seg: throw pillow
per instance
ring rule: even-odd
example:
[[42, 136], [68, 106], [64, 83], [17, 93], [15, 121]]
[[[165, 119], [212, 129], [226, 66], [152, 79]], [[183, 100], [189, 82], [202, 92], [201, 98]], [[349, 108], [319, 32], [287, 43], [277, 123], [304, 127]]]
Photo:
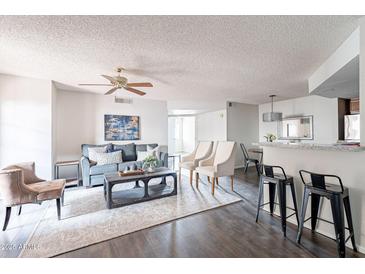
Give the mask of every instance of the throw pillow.
[[122, 152], [123, 161], [136, 161], [137, 159], [136, 149], [136, 145], [134, 143], [130, 143], [128, 144], [118, 145], [114, 145], [113, 148], [114, 151], [121, 150]]
[[107, 149], [108, 146], [105, 146], [101, 147], [90, 147], [88, 148], [89, 160], [93, 162], [97, 162], [97, 158], [96, 154], [99, 153], [105, 153]]
[[147, 151], [148, 155], [152, 155], [156, 157], [158, 161], [159, 159], [160, 161], [160, 146], [158, 146], [154, 148], [148, 145], [147, 146]]
[[116, 152], [105, 153], [107, 152], [100, 153], [96, 153], [96, 159], [97, 165], [104, 165], [118, 163], [122, 162], [122, 155], [121, 151], [114, 151]]
[[149, 155], [147, 151], [137, 151], [137, 161], [142, 161]]

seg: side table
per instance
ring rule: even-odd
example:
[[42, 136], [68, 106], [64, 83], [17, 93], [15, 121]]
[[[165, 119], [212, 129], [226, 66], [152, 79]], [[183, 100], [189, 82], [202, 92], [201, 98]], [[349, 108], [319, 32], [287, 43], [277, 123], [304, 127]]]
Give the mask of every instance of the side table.
[[175, 165], [175, 158], [178, 158], [180, 164], [181, 160], [181, 154], [170, 154], [169, 153], [168, 158], [172, 158], [172, 170], [176, 170]]
[[77, 177], [75, 178], [66, 178], [66, 186], [82, 186], [82, 182], [80, 179], [80, 161], [78, 160], [72, 160], [68, 161], [57, 161], [54, 166], [54, 173], [55, 179], [60, 179], [59, 174], [60, 167], [62, 167], [75, 166], [77, 169]]

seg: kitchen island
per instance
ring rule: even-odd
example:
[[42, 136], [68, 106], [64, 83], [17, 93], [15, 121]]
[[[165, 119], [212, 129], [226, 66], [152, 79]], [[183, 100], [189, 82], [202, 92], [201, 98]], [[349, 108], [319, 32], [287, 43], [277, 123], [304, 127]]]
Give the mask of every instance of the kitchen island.
[[[356, 243], [360, 252], [365, 254], [365, 147], [361, 146], [353, 146], [333, 144], [324, 144], [302, 143], [288, 144], [276, 142], [271, 143], [265, 142], [256, 144], [263, 148], [263, 163], [270, 165], [278, 165], [283, 167], [288, 175], [293, 175], [296, 189], [298, 206], [300, 211], [304, 188], [299, 175], [299, 170], [303, 169], [317, 173], [338, 175], [342, 179], [344, 186], [349, 188]], [[317, 231], [334, 239], [334, 230], [333, 225], [318, 220]], [[332, 217], [330, 203], [324, 199], [320, 207], [319, 217], [332, 222]], [[290, 192], [287, 198], [289, 208], [293, 207]], [[265, 188], [265, 202], [268, 202], [268, 190]], [[288, 219], [288, 221], [296, 224], [296, 220], [294, 216]], [[310, 217], [310, 204], [309, 202], [306, 217]], [[306, 222], [305, 227], [309, 228], [311, 222]], [[351, 243], [349, 241], [346, 246], [351, 247]], [[348, 234], [346, 230], [346, 239]], [[278, 208], [276, 212], [278, 215]]]

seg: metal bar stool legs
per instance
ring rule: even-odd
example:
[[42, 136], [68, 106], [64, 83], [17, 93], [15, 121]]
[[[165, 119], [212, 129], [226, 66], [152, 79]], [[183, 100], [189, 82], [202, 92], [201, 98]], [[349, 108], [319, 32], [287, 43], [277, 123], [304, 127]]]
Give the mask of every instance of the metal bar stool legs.
[[336, 238], [337, 246], [337, 250], [340, 258], [345, 257], [345, 233], [344, 216], [344, 212], [342, 199], [341, 195], [334, 195], [330, 200], [334, 224]]
[[[297, 221], [299, 225], [298, 217], [298, 213], [296, 201], [295, 189], [293, 179], [292, 177], [287, 177], [283, 171], [284, 176], [280, 176], [271, 172], [270, 169], [271, 167], [265, 166], [266, 170], [266, 174], [270, 174], [272, 176], [264, 175], [260, 175], [259, 188], [259, 194], [258, 201], [256, 218], [256, 222], [258, 221], [259, 213], [262, 206], [269, 204], [270, 212], [271, 216], [274, 212], [274, 206], [278, 203], [275, 203], [275, 199], [276, 189], [277, 187], [279, 202], [280, 212], [282, 231], [285, 238], [286, 236], [286, 226], [287, 218], [296, 215]], [[294, 208], [288, 208], [295, 212], [288, 216], [287, 215], [287, 208], [286, 189], [289, 185], [291, 190]], [[264, 187], [266, 183], [269, 187], [269, 202], [262, 204]]]
[[350, 200], [348, 195], [347, 197], [343, 198], [344, 208], [345, 209], [346, 217], [350, 233], [350, 238], [352, 243], [353, 249], [356, 253], [357, 251], [357, 250], [355, 242], [354, 230], [353, 226], [351, 209], [350, 204]]
[[[297, 243], [299, 244], [301, 239], [304, 223], [311, 218], [311, 226], [312, 232], [315, 232], [317, 220], [321, 220], [333, 224], [335, 231], [335, 240], [337, 245], [337, 249], [339, 257], [345, 257], [346, 245], [345, 247], [346, 242], [350, 239], [355, 252], [357, 252], [355, 241], [354, 233], [350, 203], [349, 192], [348, 188], [344, 187], [340, 178], [336, 175], [318, 174], [302, 170], [299, 172], [301, 177], [304, 186], [304, 193], [300, 220], [297, 237]], [[320, 199], [324, 197], [330, 201], [333, 220], [332, 222], [319, 218], [318, 215]], [[309, 196], [311, 196], [311, 217], [306, 220], [305, 217]], [[337, 179], [339, 184], [332, 184], [326, 183], [325, 178], [329, 177]], [[312, 182], [305, 182], [304, 176], [310, 176]], [[348, 228], [345, 227], [344, 214], [346, 213]], [[350, 234], [346, 240], [345, 236], [345, 230], [348, 229]]]
[[276, 184], [274, 183], [269, 182], [268, 184], [269, 186], [269, 202], [270, 214], [273, 215], [275, 203], [276, 186]]
[[279, 205], [280, 211], [281, 221], [282, 231], [284, 235], [285, 238], [286, 236], [286, 221], [287, 217], [286, 210], [286, 186], [284, 183], [280, 183], [276, 186], [278, 186]]
[[263, 178], [261, 175], [259, 182], [259, 189], [258, 202], [257, 209], [256, 220], [254, 221], [258, 222], [258, 219], [261, 206], [262, 206], [261, 203], [263, 197], [264, 185]]
[[305, 188], [304, 191], [303, 199], [301, 208], [301, 212], [299, 224], [297, 237], [297, 241], [298, 245], [300, 243], [303, 229], [305, 220], [307, 206], [309, 198], [310, 193], [309, 189]]

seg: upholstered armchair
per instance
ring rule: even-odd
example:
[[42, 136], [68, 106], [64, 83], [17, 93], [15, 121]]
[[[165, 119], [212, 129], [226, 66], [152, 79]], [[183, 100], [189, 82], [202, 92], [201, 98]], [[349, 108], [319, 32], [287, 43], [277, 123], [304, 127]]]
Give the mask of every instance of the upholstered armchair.
[[43, 180], [37, 177], [34, 172], [34, 162], [24, 163], [9, 166], [1, 170], [0, 171], [0, 192], [2, 199], [2, 203], [6, 208], [5, 220], [4, 222], [3, 231], [5, 231], [9, 222], [12, 206], [19, 206], [18, 216], [21, 214], [21, 206], [25, 204], [34, 203], [40, 204], [44, 201], [54, 199], [56, 199], [58, 218], [60, 220], [61, 212], [61, 198], [63, 198], [64, 187], [66, 183], [65, 179], [61, 179], [50, 181]]
[[181, 157], [181, 161], [179, 164], [179, 180], [181, 183], [181, 169], [186, 169], [190, 171], [190, 184], [192, 184], [193, 176], [193, 172], [198, 165], [200, 161], [206, 158], [211, 154], [213, 145], [213, 142], [209, 141], [202, 141], [204, 142], [199, 142], [193, 152], [187, 155], [185, 155]]
[[211, 178], [212, 188], [212, 194], [214, 195], [215, 186], [216, 182], [218, 185], [218, 178], [228, 176], [231, 178], [231, 189], [233, 192], [234, 175], [235, 159], [236, 143], [229, 141], [219, 141], [216, 148], [215, 153], [212, 153], [212, 155], [206, 159], [199, 162], [199, 166], [195, 168], [196, 178], [196, 186], [198, 189], [199, 180], [199, 176], [202, 175], [208, 176], [208, 178]]

